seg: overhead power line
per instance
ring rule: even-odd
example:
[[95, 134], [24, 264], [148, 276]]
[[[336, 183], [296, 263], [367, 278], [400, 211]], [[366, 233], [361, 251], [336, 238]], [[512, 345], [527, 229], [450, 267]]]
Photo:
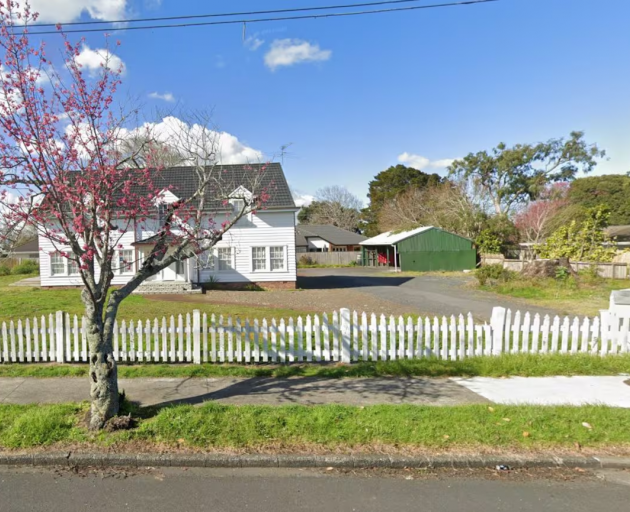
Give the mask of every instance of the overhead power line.
[[[310, 14], [294, 16], [242, 19], [173, 24], [118, 27], [87, 29], [79, 29], [63, 30], [65, 34], [72, 33], [109, 32], [115, 32], [137, 30], [147, 30], [173, 28], [180, 28], [206, 26], [238, 24], [247, 24], [265, 22], [302, 20], [365, 15], [439, 8], [481, 4], [499, 1], [500, 0], [468, 0], [464, 1], [436, 4], [379, 9], [375, 10], [344, 12], [338, 12], [318, 14]], [[58, 34], [59, 30], [39, 31], [29, 31], [30, 35], [41, 35]], [[228, 17], [240, 14], [228, 14], [202, 15], [205, 16], [216, 16]], [[389, 3], [405, 1], [419, 1], [417, 0], [395, 0]], [[321, 8], [305, 8], [301, 11], [310, 9], [315, 10]], [[372, 4], [382, 4], [387, 2], [377, 2]], [[108, 23], [120, 23], [118, 22], [104, 22]], [[145, 20], [133, 20], [137, 22]], [[353, 4], [358, 6], [363, 4]]]
[[[161, 21], [170, 21], [219, 17], [247, 16], [252, 15], [279, 14], [295, 12], [316, 11], [339, 9], [397, 4], [410, 3], [416, 3], [422, 0], [383, 0], [371, 2], [341, 5], [321, 6], [270, 10], [237, 12], [219, 13], [211, 13], [192, 15], [184, 15], [163, 17], [141, 18], [118, 20], [95, 20], [82, 22], [80, 21], [76, 22], [60, 23], [64, 26], [91, 25], [110, 24], [139, 23]], [[36, 27], [56, 27], [58, 23], [38, 23]]]

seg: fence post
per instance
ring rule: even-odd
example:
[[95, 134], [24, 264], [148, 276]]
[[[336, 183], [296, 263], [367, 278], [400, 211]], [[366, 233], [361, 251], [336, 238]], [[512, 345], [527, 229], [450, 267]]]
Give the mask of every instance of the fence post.
[[492, 330], [492, 355], [499, 355], [502, 353], [503, 345], [503, 339], [506, 315], [506, 309], [502, 307], [494, 307], [492, 311], [491, 321], [490, 323]]
[[346, 308], [342, 308], [340, 311], [341, 315], [341, 336], [342, 340], [341, 361], [345, 363], [350, 363], [350, 349], [351, 335], [350, 310]]
[[59, 363], [65, 363], [64, 354], [64, 313], [61, 311], [57, 311], [55, 324], [56, 360]]
[[193, 333], [193, 360], [194, 364], [201, 364], [201, 321], [200, 310], [193, 310], [193, 323], [192, 327]]

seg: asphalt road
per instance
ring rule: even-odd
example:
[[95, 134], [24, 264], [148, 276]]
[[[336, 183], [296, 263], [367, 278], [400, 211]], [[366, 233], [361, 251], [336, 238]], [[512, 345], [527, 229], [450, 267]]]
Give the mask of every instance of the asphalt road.
[[432, 274], [410, 277], [387, 272], [381, 269], [361, 268], [326, 268], [322, 269], [299, 269], [298, 286], [305, 289], [325, 289], [336, 290], [351, 289], [355, 291], [370, 294], [384, 300], [411, 307], [420, 312], [436, 315], [450, 315], [471, 312], [475, 318], [489, 319], [494, 306], [500, 306], [535, 313], [555, 315], [562, 312], [534, 306], [511, 298], [477, 290], [467, 285], [473, 281], [474, 277], [463, 274], [459, 276]]
[[359, 475], [334, 475], [323, 470], [197, 470], [171, 469], [164, 471], [148, 471], [127, 475], [121, 471], [72, 474], [68, 470], [0, 469], [0, 511], [56, 512], [103, 511], [167, 512], [206, 510], [216, 512], [251, 511], [264, 512], [329, 511], [368, 512], [374, 511], [473, 512], [503, 511], [516, 512], [570, 511], [575, 512], [598, 511], [607, 512], [628, 511], [629, 486], [615, 482], [616, 478], [601, 480], [591, 476], [572, 477], [567, 481], [544, 474], [532, 479], [509, 475], [494, 479], [486, 474], [471, 477], [451, 476], [423, 477], [411, 472], [392, 474], [367, 473]]

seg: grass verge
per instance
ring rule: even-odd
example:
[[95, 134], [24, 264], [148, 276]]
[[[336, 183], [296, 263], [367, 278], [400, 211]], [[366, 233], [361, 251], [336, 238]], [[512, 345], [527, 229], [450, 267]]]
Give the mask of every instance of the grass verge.
[[[496, 377], [513, 376], [536, 377], [544, 376], [607, 375], [630, 374], [630, 354], [606, 357], [595, 356], [583, 354], [565, 355], [558, 354], [546, 355], [513, 354], [494, 357], [479, 357], [455, 361], [449, 361], [433, 358], [405, 361], [387, 361], [355, 363], [351, 365], [337, 364], [248, 365], [203, 364], [199, 365], [170, 365], [166, 364], [118, 365], [119, 378], [166, 377], [262, 377], [310, 377], [333, 378], [360, 377], [433, 377], [477, 376]], [[40, 378], [63, 377], [81, 377], [87, 375], [88, 369], [87, 365], [25, 364], [0, 365], [0, 377], [33, 377]]]
[[592, 316], [599, 316], [599, 310], [608, 308], [611, 291], [621, 289], [628, 288], [630, 284], [627, 280], [599, 279], [589, 279], [578, 277], [565, 280], [547, 279], [518, 279], [479, 287], [483, 290], [520, 299], [533, 305], [557, 310], [569, 314]]
[[332, 405], [320, 406], [234, 406], [208, 403], [200, 407], [182, 406], [140, 411], [140, 421], [137, 428], [122, 432], [91, 434], [78, 424], [86, 409], [86, 404], [75, 404], [28, 406], [0, 405], [0, 449], [24, 449], [63, 444], [89, 446], [115, 445], [117, 451], [140, 446], [173, 449], [307, 451], [314, 448], [331, 450], [348, 449], [392, 448], [403, 450], [408, 447], [438, 450], [507, 448], [520, 450], [573, 449], [578, 446], [589, 449], [627, 449], [630, 445], [630, 410], [595, 406], [579, 407], [501, 406], [472, 405], [449, 407], [383, 405], [362, 407]]

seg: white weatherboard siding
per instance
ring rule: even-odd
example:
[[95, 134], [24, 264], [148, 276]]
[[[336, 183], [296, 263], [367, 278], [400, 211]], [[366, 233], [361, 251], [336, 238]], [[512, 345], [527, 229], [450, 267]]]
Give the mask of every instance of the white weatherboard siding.
[[[219, 248], [232, 247], [234, 270], [219, 271], [218, 264], [215, 258], [215, 269], [202, 269], [200, 273], [202, 283], [210, 280], [212, 275], [218, 282], [232, 282], [236, 283], [251, 282], [261, 282], [296, 281], [295, 232], [295, 216], [293, 211], [285, 212], [261, 211], [244, 219], [226, 233], [221, 241], [214, 248], [215, 255]], [[252, 247], [265, 247], [268, 254], [270, 247], [285, 247], [285, 269], [281, 271], [261, 270], [253, 271], [252, 252]]]
[[[201, 282], [206, 282], [213, 278], [221, 282], [296, 282], [295, 231], [295, 216], [293, 211], [262, 211], [255, 214], [250, 214], [242, 219], [224, 235], [223, 240], [212, 250], [216, 254], [218, 248], [232, 247], [234, 270], [219, 271], [216, 259], [214, 269], [203, 269], [197, 272], [194, 259], [183, 262], [186, 276], [180, 279], [198, 282], [198, 273]], [[50, 241], [40, 236], [40, 269], [42, 286], [83, 286], [79, 275], [51, 275], [51, 255], [56, 249]], [[142, 247], [137, 248], [131, 245], [137, 240], [143, 240], [156, 234], [154, 223], [150, 221], [140, 228], [125, 233], [120, 241], [124, 250], [133, 250], [134, 258], [133, 268], [134, 272], [125, 274], [115, 274], [113, 285], [124, 285], [133, 275], [137, 267]], [[254, 271], [252, 261], [252, 247], [265, 247], [268, 256], [270, 247], [284, 247], [284, 270], [270, 270], [269, 260], [266, 270]], [[150, 281], [173, 281], [175, 273], [167, 270], [151, 278]], [[218, 224], [223, 220], [216, 218]]]

